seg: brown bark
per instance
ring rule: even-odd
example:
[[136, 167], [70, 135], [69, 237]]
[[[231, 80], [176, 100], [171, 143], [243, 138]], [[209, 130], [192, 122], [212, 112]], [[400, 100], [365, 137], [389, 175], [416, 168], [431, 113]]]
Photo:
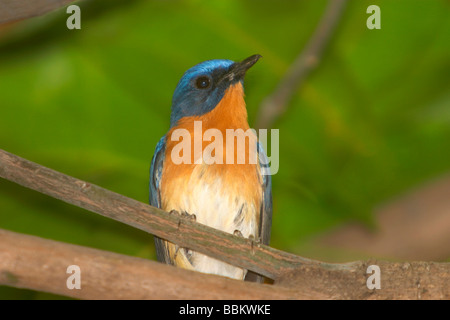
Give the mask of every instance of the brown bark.
[[[147, 260], [89, 248], [83, 247], [16, 233], [0, 229], [0, 285], [5, 285], [42, 291], [82, 299], [258, 299], [299, 299], [318, 297], [287, 288], [245, 282], [212, 275], [202, 274]], [[66, 282], [69, 276], [66, 272], [69, 265], [76, 265], [80, 267], [81, 273], [81, 289], [67, 289]]]
[[[20, 234], [0, 229], [0, 285], [5, 285], [42, 291], [83, 299], [254, 299], [258, 300], [273, 299], [450, 299], [450, 264], [418, 262], [406, 263], [393, 263], [382, 261], [371, 261], [343, 264], [333, 270], [316, 265], [303, 266], [284, 274], [272, 285], [243, 282], [222, 277], [194, 272], [142, 259]], [[368, 275], [366, 271], [368, 266], [374, 264], [381, 268], [381, 289], [369, 290], [366, 285]], [[69, 276], [66, 272], [69, 265], [78, 265], [81, 271], [81, 289], [68, 289], [66, 283]]]
[[[339, 270], [332, 270], [305, 265], [300, 267], [296, 270], [282, 275], [275, 283], [276, 285], [299, 289], [312, 295], [319, 294], [324, 295], [331, 299], [385, 300], [416, 300], [427, 299], [432, 300], [443, 299], [450, 300], [450, 263], [420, 262], [406, 262], [396, 263], [384, 261], [370, 260], [355, 262], [341, 265], [342, 267], [346, 266], [347, 270], [343, 268]], [[367, 273], [369, 265], [377, 265], [380, 269], [380, 289], [368, 289], [367, 280], [373, 273]]]

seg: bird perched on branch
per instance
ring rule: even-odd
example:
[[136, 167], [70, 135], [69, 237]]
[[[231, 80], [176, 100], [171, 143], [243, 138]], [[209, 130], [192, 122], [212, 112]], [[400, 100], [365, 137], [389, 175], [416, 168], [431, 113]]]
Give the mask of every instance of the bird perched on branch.
[[[230, 60], [209, 60], [201, 63], [186, 71], [179, 82], [173, 96], [169, 131], [158, 143], [152, 160], [150, 172], [150, 204], [166, 211], [175, 211], [194, 218], [198, 222], [220, 230], [260, 241], [264, 244], [269, 244], [272, 214], [271, 178], [268, 172], [267, 158], [253, 130], [249, 130], [246, 107], [244, 99], [243, 81], [247, 70], [255, 64], [261, 56], [254, 55], [240, 62], [234, 62]], [[158, 261], [187, 269], [234, 278], [260, 281], [261, 278], [243, 269], [176, 245], [162, 239], [154, 237]], [[219, 140], [226, 137], [226, 143]]]

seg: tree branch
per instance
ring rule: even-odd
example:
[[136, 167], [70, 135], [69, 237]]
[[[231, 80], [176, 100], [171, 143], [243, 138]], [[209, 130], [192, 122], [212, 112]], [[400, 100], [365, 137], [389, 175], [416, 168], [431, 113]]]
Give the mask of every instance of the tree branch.
[[48, 12], [55, 10], [68, 4], [75, 1], [73, 0], [7, 0], [0, 0], [0, 24], [37, 16], [42, 15]]
[[[304, 265], [291, 272], [283, 275], [276, 281], [274, 285], [299, 289], [312, 295], [319, 294], [330, 297], [330, 299], [385, 300], [406, 300], [437, 299], [446, 300], [450, 299], [450, 263], [422, 262], [401, 262], [397, 263], [375, 260], [368, 260], [343, 265], [351, 266], [352, 270], [330, 270], [316, 266]], [[367, 274], [368, 266], [375, 265], [380, 268], [380, 289], [368, 290], [367, 281], [371, 273]]]
[[279, 83], [274, 92], [263, 101], [259, 109], [255, 124], [255, 129], [264, 128], [271, 128], [276, 120], [286, 112], [289, 103], [295, 93], [312, 70], [317, 66], [339, 20], [344, 10], [347, 0], [330, 0], [318, 26], [305, 48], [298, 56]]
[[[346, 269], [335, 271], [315, 265], [304, 266], [283, 275], [272, 285], [243, 282], [218, 276], [199, 273], [147, 260], [26, 235], [0, 229], [0, 285], [4, 285], [41, 291], [82, 299], [186, 299], [253, 299], [257, 300], [274, 299], [450, 299], [450, 264], [417, 262], [409, 263], [392, 263], [380, 261], [370, 261], [345, 264]], [[382, 269], [380, 290], [368, 290], [366, 284], [366, 269], [369, 264], [377, 264]], [[66, 283], [69, 276], [66, 272], [69, 265], [78, 265], [81, 271], [81, 290], [68, 289]]]
[[[0, 177], [66, 202], [129, 225], [175, 243], [179, 245], [205, 254], [209, 256], [252, 271], [272, 279], [285, 272], [303, 264], [320, 263], [315, 261], [296, 256], [258, 243], [252, 240], [238, 237], [196, 222], [178, 215], [170, 214], [159, 209], [78, 179], [60, 173], [9, 153], [0, 149]], [[329, 269], [334, 267], [330, 264]]]
[[[0, 230], [0, 284], [40, 290], [82, 298], [124, 298], [227, 298], [226, 292], [213, 288], [231, 288], [232, 299], [259, 299], [263, 297], [269, 299], [307, 298], [328, 299], [450, 299], [450, 263], [419, 262], [393, 263], [381, 261], [364, 261], [340, 264], [331, 264], [311, 260], [280, 251], [200, 224], [180, 216], [171, 214], [110, 191], [41, 166], [0, 149], [0, 177], [4, 178], [35, 190], [159, 236], [177, 244], [275, 279], [273, 286], [241, 282], [179, 269], [149, 261], [18, 234]], [[72, 264], [79, 265], [83, 270], [86, 292], [67, 290], [65, 284], [68, 274], [57, 274]], [[381, 268], [382, 290], [369, 290], [366, 285], [367, 267], [374, 263]], [[248, 286], [248, 290], [241, 289]]]
[[[308, 299], [319, 297], [288, 288], [276, 287], [234, 280], [218, 276], [203, 274], [147, 260], [89, 248], [83, 247], [16, 233], [0, 229], [0, 285], [5, 285], [42, 291], [82, 299], [182, 299], [188, 297], [192, 299]], [[65, 272], [70, 265], [76, 265], [80, 267], [81, 273], [81, 289], [68, 289], [66, 285], [67, 278], [71, 275]]]

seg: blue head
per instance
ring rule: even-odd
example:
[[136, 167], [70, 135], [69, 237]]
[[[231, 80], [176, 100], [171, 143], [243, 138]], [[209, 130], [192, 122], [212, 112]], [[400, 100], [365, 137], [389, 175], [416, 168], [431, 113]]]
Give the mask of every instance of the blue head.
[[184, 117], [195, 116], [200, 116], [212, 110], [220, 101], [224, 95], [225, 91], [232, 85], [243, 80], [246, 72], [250, 67], [254, 65], [261, 56], [259, 55], [254, 55], [240, 62], [234, 62], [230, 60], [226, 60], [218, 59], [205, 61], [197, 65], [186, 71], [180, 80], [175, 90], [172, 101], [171, 123], [171, 127], [175, 126], [180, 119]]

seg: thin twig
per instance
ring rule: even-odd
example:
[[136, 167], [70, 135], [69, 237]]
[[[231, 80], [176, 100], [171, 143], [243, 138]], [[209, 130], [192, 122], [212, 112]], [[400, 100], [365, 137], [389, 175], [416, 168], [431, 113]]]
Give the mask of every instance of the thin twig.
[[260, 106], [255, 124], [255, 129], [266, 128], [271, 128], [276, 120], [286, 112], [289, 104], [294, 94], [299, 88], [309, 74], [318, 64], [329, 41], [344, 10], [347, 0], [330, 0], [318, 26], [305, 48], [299, 55], [293, 63], [279, 83], [274, 92], [265, 99]]

